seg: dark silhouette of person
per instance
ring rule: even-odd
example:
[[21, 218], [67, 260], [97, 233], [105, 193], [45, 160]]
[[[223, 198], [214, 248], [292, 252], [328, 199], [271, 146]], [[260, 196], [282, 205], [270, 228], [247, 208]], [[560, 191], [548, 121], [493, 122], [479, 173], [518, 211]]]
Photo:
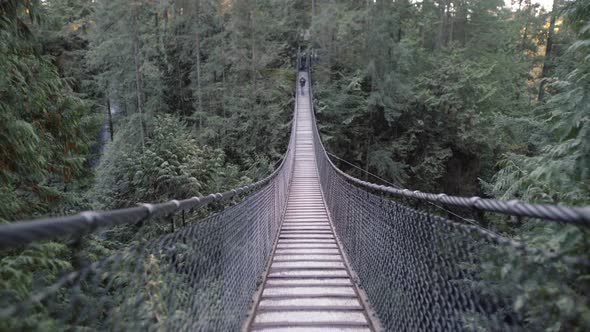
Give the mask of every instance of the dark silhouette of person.
[[304, 91], [303, 89], [306, 83], [306, 79], [302, 76], [299, 81], [301, 88], [301, 94], [304, 95]]

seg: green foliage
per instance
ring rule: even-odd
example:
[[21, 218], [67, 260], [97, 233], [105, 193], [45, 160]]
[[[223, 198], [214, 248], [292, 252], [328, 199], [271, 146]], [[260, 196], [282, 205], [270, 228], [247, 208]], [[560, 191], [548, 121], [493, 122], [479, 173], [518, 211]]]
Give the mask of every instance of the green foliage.
[[[0, 219], [18, 219], [56, 213], [67, 214], [84, 209], [128, 207], [140, 202], [157, 202], [219, 192], [260, 179], [271, 171], [287, 145], [293, 76], [291, 61], [298, 35], [293, 8], [267, 1], [238, 1], [230, 6], [221, 1], [130, 1], [49, 0], [45, 1], [0, 1], [0, 73], [5, 79], [0, 82]], [[109, 328], [113, 322], [103, 319], [104, 310], [112, 310], [111, 319], [129, 319], [125, 312], [143, 296], [149, 298], [141, 312], [146, 322], [158, 317], [162, 322], [180, 317], [183, 312], [166, 313], [160, 295], [174, 287], [174, 275], [168, 275], [158, 267], [169, 263], [159, 261], [157, 257], [146, 257], [142, 262], [149, 280], [134, 280], [120, 265], [121, 273], [113, 280], [100, 280], [103, 276], [88, 276], [101, 281], [59, 290], [51, 306], [33, 304], [25, 318], [0, 322], [1, 330], [59, 330], [58, 317], [81, 328]], [[0, 289], [3, 301], [19, 302], [36, 294], [65, 272], [78, 268], [78, 260], [63, 243], [47, 243], [3, 254]], [[102, 261], [136, 242], [157, 237], [169, 231], [169, 224], [154, 221], [139, 229], [134, 225], [105, 230], [84, 240], [81, 251], [84, 263]], [[95, 171], [87, 161], [92, 140], [98, 132], [97, 119], [107, 119], [104, 106], [108, 102], [117, 113], [113, 117], [114, 141], [108, 144]], [[82, 307], [94, 308], [96, 313], [77, 317], [69, 301], [73, 299]], [[154, 287], [138, 293], [137, 288], [145, 282]], [[93, 180], [94, 184], [86, 195], [79, 193]], [[189, 221], [204, 215], [208, 210], [195, 213]], [[293, 7], [302, 8], [303, 1], [293, 1]], [[178, 289], [175, 294], [183, 296], [184, 289]], [[277, 14], [285, 19], [275, 21]]]
[[[0, 292], [1, 304], [4, 309], [14, 303], [28, 300], [31, 292], [39, 288], [48, 287], [56, 282], [62, 271], [72, 269], [69, 259], [69, 251], [66, 245], [54, 243], [32, 245], [15, 255], [3, 255], [0, 259]], [[0, 320], [0, 330], [31, 329], [42, 329], [50, 331], [53, 324], [48, 311], [38, 305], [33, 312], [25, 320], [17, 319]]]
[[102, 208], [112, 208], [129, 207], [138, 202], [160, 202], [178, 198], [186, 198], [216, 191], [222, 186], [228, 188], [237, 184], [236, 182], [216, 183], [215, 180], [221, 177], [224, 169], [231, 172], [232, 166], [226, 167], [223, 152], [207, 147], [199, 147], [185, 124], [171, 115], [159, 115], [154, 118], [154, 124], [150, 130], [152, 134], [142, 151], [141, 145], [134, 136], [138, 135], [133, 120], [121, 125], [115, 139], [108, 147], [97, 170], [95, 191]]
[[[512, 76], [515, 65], [504, 66], [516, 57], [512, 52], [498, 58], [494, 51], [495, 44], [489, 47], [490, 51], [470, 52], [471, 48], [449, 48], [430, 54], [415, 40], [409, 19], [411, 12], [404, 12], [403, 18], [393, 19], [400, 9], [381, 4], [357, 16], [345, 13], [340, 21], [325, 21], [320, 17], [317, 22], [317, 43], [324, 47], [331, 47], [321, 36], [336, 25], [340, 43], [347, 45], [347, 52], [325, 55], [326, 60], [316, 69], [318, 108], [322, 129], [327, 136], [327, 142], [333, 152], [399, 184], [421, 190], [437, 190], [460, 194], [477, 191], [477, 177], [491, 158], [496, 143], [488, 139], [486, 122], [500, 111], [523, 107], [522, 102], [513, 99], [522, 97], [523, 89], [511, 91], [519, 79]], [[448, 180], [454, 167], [466, 160], [470, 161], [464, 168], [461, 181]], [[362, 15], [369, 15], [373, 18], [363, 30]], [[397, 29], [407, 29], [408, 33], [391, 34], [392, 25]], [[367, 39], [359, 41], [359, 33]], [[364, 71], [356, 70], [359, 65]], [[324, 15], [335, 15], [331, 12]]]
[[[27, 10], [31, 13], [38, 13], [31, 6], [33, 2], [13, 7], [12, 15], [6, 14], [0, 24], [0, 75], [4, 78], [0, 84], [0, 138], [0, 177], [2, 181], [1, 192], [2, 201], [12, 201], [13, 203], [0, 205], [0, 219], [17, 219], [37, 213], [46, 213], [58, 208], [67, 198], [64, 188], [75, 185], [75, 180], [86, 174], [84, 163], [90, 140], [87, 134], [88, 123], [85, 118], [87, 111], [84, 101], [77, 97], [58, 73], [50, 58], [39, 53], [36, 44], [36, 38], [21, 19], [22, 13]], [[17, 32], [12, 28], [15, 24], [21, 28]], [[13, 2], [9, 1], [1, 6], [9, 6]]]
[[[538, 106], [531, 120], [529, 115], [516, 121], [527, 126], [529, 136], [518, 139], [526, 146], [534, 148], [513, 149], [497, 164], [500, 168], [486, 188], [491, 193], [503, 199], [519, 198], [526, 201], [543, 203], [590, 204], [590, 127], [587, 120], [590, 116], [590, 86], [587, 78], [590, 73], [589, 48], [584, 43], [589, 37], [583, 27], [590, 17], [588, 8], [583, 1], [575, 1], [566, 8], [566, 18], [573, 29], [578, 32], [578, 38], [564, 55], [556, 73], [567, 73], [565, 77], [554, 77], [550, 86], [551, 95], [546, 104]], [[554, 262], [545, 262], [543, 272], [530, 264], [521, 264], [513, 268], [522, 273], [514, 275], [517, 279], [508, 282], [520, 283], [519, 275], [536, 271], [538, 283], [526, 284], [521, 295], [515, 299], [516, 310], [520, 311], [532, 326], [540, 325], [539, 317], [556, 322], [547, 330], [556, 331], [583, 331], [590, 328], [590, 304], [587, 297], [590, 290], [587, 266], [576, 266]], [[568, 256], [587, 256], [590, 233], [571, 225], [547, 224], [530, 221], [520, 228], [506, 230], [533, 246]], [[545, 284], [553, 277], [562, 282], [558, 285]]]
[[[589, 37], [587, 1], [567, 1], [564, 13], [567, 25], [561, 26], [554, 37], [554, 47], [549, 66], [546, 89], [549, 96], [543, 105], [536, 104], [542, 55], [548, 38], [548, 21], [552, 14], [525, 0], [516, 12], [505, 10], [502, 1], [469, 0], [451, 1], [378, 1], [361, 4], [345, 2], [325, 5], [313, 23], [313, 43], [320, 48], [320, 63], [314, 69], [315, 88], [320, 128], [330, 151], [370, 172], [408, 188], [469, 196], [476, 195], [543, 203], [588, 204], [590, 195], [590, 140], [588, 128]], [[499, 311], [503, 314], [516, 313], [523, 319], [519, 323], [534, 331], [546, 327], [553, 331], [588, 330], [587, 268], [553, 261], [519, 260], [512, 262], [497, 261], [503, 254], [496, 253], [489, 258], [487, 266], [473, 267], [484, 279], [476, 288], [513, 301]], [[505, 236], [524, 242], [533, 247], [569, 256], [587, 256], [588, 249], [588, 233], [573, 226], [530, 221], [519, 224], [506, 223], [505, 218], [485, 216], [484, 222]], [[350, 174], [379, 182], [356, 169], [349, 169]], [[555, 284], [555, 280], [564, 280], [563, 284]], [[577, 41], [571, 32], [578, 33]]]
[[[570, 24], [580, 33], [577, 40], [573, 42], [567, 53], [563, 55], [564, 60], [558, 71], [568, 73], [565, 77], [556, 77], [550, 85], [551, 95], [547, 103], [538, 107], [532, 119], [517, 119], [521, 123], [530, 123], [529, 129], [534, 129], [533, 135], [541, 131], [542, 136], [529, 136], [529, 140], [522, 140], [521, 143], [537, 147], [523, 151], [514, 150], [500, 165], [501, 169], [494, 179], [494, 187], [489, 189], [495, 194], [505, 197], [523, 197], [527, 200], [539, 202], [565, 202], [569, 204], [588, 204], [590, 195], [590, 131], [587, 119], [590, 115], [589, 101], [590, 95], [590, 86], [587, 78], [590, 73], [588, 53], [589, 47], [583, 43], [589, 38], [582, 26], [588, 15], [584, 12], [587, 8], [579, 2], [574, 2], [567, 9]], [[517, 188], [512, 185], [516, 180], [521, 184]]]
[[[531, 100], [538, 90], [540, 55], [547, 41], [547, 12], [525, 0], [516, 12], [505, 9], [501, 0], [349, 1], [317, 3], [318, 14], [310, 19], [310, 1], [125, 0], [0, 0], [0, 186], [0, 221], [80, 210], [88, 205], [79, 194], [89, 182], [96, 180], [87, 197], [102, 209], [134, 206], [137, 202], [157, 202], [222, 191], [260, 178], [270, 172], [286, 147], [292, 98], [292, 59], [303, 29], [311, 23], [312, 42], [322, 61], [313, 69], [319, 120], [329, 150], [375, 174], [412, 189], [548, 203], [588, 204], [590, 195], [590, 127], [589, 2], [568, 0], [563, 15], [567, 24], [557, 32], [545, 104], [539, 106]], [[490, 290], [513, 301], [499, 311], [520, 313], [523, 325], [535, 329], [546, 320], [556, 322], [548, 330], [588, 330], [588, 269], [562, 265], [552, 261], [494, 261], [478, 270]], [[71, 254], [63, 244], [47, 243], [1, 256], [0, 291], [5, 299], [23, 299], [39, 285], [48, 285], [73, 265]], [[543, 249], [574, 256], [588, 253], [588, 234], [574, 227], [527, 222], [519, 227], [493, 217], [486, 222], [504, 234]], [[126, 226], [108, 230], [84, 242], [83, 251], [87, 261], [95, 262], [132, 243], [159, 236], [170, 229], [167, 224], [153, 223], [145, 227]], [[140, 313], [145, 321], [178, 319], [183, 312], [166, 313], [160, 295], [168, 290], [161, 267], [167, 263], [152, 256], [141, 261], [151, 287], [135, 295], [147, 298]], [[113, 282], [117, 291], [105, 296], [103, 286], [79, 288], [62, 297], [76, 296], [88, 306], [98, 297], [113, 308], [112, 319], [126, 319], [124, 309], [139, 300], [125, 291], [142, 284], [123, 272]], [[119, 111], [114, 117], [114, 141], [109, 143], [93, 178], [87, 155], [106, 101]], [[51, 312], [38, 305], [24, 322], [1, 322], [0, 329], [57, 329]], [[110, 328], [109, 323], [86, 317], [81, 326]], [[562, 276], [564, 286], [547, 283]], [[367, 177], [366, 173], [350, 170], [354, 176]]]

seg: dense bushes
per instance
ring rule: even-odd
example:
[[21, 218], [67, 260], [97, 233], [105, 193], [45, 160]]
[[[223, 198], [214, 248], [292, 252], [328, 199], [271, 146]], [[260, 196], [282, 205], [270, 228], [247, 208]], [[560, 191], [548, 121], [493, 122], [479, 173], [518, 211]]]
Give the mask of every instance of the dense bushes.
[[[225, 163], [223, 151], [205, 146], [199, 147], [187, 126], [174, 116], [164, 114], [156, 116], [150, 129], [151, 134], [143, 147], [138, 137], [137, 121], [132, 119], [121, 124], [113, 142], [109, 144], [97, 170], [95, 189], [95, 194], [103, 208], [117, 208], [130, 206], [137, 202], [161, 202], [177, 198], [186, 198], [214, 192], [222, 187], [229, 188], [237, 184], [237, 168]], [[222, 177], [226, 178], [224, 182], [220, 182]]]

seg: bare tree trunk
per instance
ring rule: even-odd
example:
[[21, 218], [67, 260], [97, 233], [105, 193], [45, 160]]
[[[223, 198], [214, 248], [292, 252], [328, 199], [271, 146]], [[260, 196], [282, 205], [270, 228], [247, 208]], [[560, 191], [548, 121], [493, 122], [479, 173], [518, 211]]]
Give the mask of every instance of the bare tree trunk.
[[112, 115], [110, 99], [111, 98], [107, 96], [107, 105], [108, 123], [110, 136], [111, 142], [114, 140], [114, 132]]
[[454, 22], [452, 14], [451, 16], [450, 6], [449, 9], [447, 11], [447, 21], [449, 26], [448, 31], [449, 29], [447, 40], [447, 45], [450, 44], [452, 44], [453, 40], [454, 28]]
[[[165, 7], [162, 13], [162, 19], [157, 19], [156, 29], [157, 49], [159, 53], [164, 61], [164, 63], [168, 63], [168, 59], [167, 54], [165, 50], [165, 44], [164, 40], [167, 33], [168, 13], [168, 7], [163, 4], [167, 2], [162, 1], [164, 0], [159, 0], [160, 7]], [[156, 17], [159, 17], [160, 12], [155, 13]], [[163, 26], [160, 29], [160, 23]]]
[[528, 35], [529, 23], [529, 13], [527, 13], [526, 17], [524, 30], [521, 44], [521, 48], [524, 50], [526, 46], [526, 40]]
[[255, 20], [256, 0], [254, 0], [253, 5], [250, 9], [250, 18], [249, 22], [251, 35], [251, 70], [252, 98], [254, 98], [253, 106], [256, 101], [256, 90], [257, 92], [256, 81], [256, 33], [254, 28]]
[[166, 34], [168, 27], [168, 17], [169, 19], [168, 11], [168, 7], [166, 7], [163, 14], [164, 22], [164, 30]]
[[[373, 114], [375, 110], [373, 105], [370, 105], [368, 109], [368, 118], [369, 116], [367, 127], [369, 129], [367, 132], [365, 154], [365, 181], [369, 181], [369, 174], [370, 150], [372, 143], [372, 134], [374, 130], [373, 125]], [[372, 68], [371, 81], [371, 89], [370, 87], [371, 94], [376, 92], [377, 88], [376, 86], [377, 78], [377, 74], [378, 76], [376, 65]]]
[[133, 55], [135, 68], [136, 86], [137, 110], [140, 116], [141, 129], [141, 133], [142, 147], [145, 146], [145, 142], [147, 131], [144, 114], [143, 95], [143, 86], [141, 70], [141, 50], [139, 38], [139, 24], [138, 20], [139, 10], [139, 4], [137, 0], [133, 2], [134, 7], [132, 23], [133, 23], [133, 33], [132, 37], [133, 49]]
[[202, 100], [202, 96], [201, 73], [201, 63], [200, 54], [201, 50], [200, 45], [200, 37], [199, 26], [200, 22], [199, 18], [200, 6], [200, 0], [197, 0], [195, 8], [196, 10], [195, 16], [197, 27], [195, 34], [196, 44], [196, 63], [197, 85], [197, 94], [198, 104], [197, 110], [199, 114], [199, 131], [202, 127], [203, 118], [202, 111], [203, 113]]
[[222, 115], [225, 120], [226, 116], [226, 107], [225, 103], [226, 97], [225, 99], [226, 91], [226, 76], [225, 71], [226, 61], [225, 50], [222, 44], [221, 48], [221, 52], [222, 70], [221, 74], [222, 76]]
[[[225, 130], [226, 108], [226, 76], [225, 71], [226, 63], [225, 48], [225, 44], [223, 38], [220, 45], [221, 55], [221, 65], [222, 63], [221, 72], [222, 85], [221, 100], [222, 115], [224, 122], [222, 128], [223, 134], [225, 134]], [[222, 23], [220, 27], [222, 31], [220, 35], [224, 36], [225, 29]], [[219, 11], [218, 15], [222, 15], [221, 7], [219, 7]]]
[[445, 39], [446, 41], [447, 18], [447, 0], [441, 0], [440, 2], [439, 0], [440, 22], [440, 26], [438, 36], [437, 44], [437, 48], [442, 48], [447, 45], [446, 44]]
[[541, 80], [539, 88], [538, 101], [543, 102], [545, 94], [545, 80], [551, 67], [550, 60], [553, 46], [553, 42], [555, 31], [555, 23], [558, 10], [559, 0], [554, 0], [553, 3], [549, 29], [548, 32], [546, 47], [545, 56], [542, 72], [540, 78]]
[[200, 48], [200, 36], [199, 32], [196, 32], [196, 56], [197, 78], [197, 87], [198, 91], [197, 95], [198, 101], [198, 106], [197, 110], [199, 113], [199, 129], [203, 128], [202, 127], [202, 114], [203, 110], [202, 99], [202, 94], [201, 71]]

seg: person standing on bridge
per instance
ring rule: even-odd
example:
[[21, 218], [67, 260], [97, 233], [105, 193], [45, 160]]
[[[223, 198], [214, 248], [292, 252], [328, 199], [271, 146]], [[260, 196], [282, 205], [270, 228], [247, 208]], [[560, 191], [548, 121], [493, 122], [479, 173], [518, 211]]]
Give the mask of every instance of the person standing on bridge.
[[306, 83], [306, 79], [302, 76], [299, 81], [301, 88], [301, 95], [304, 95], [304, 87]]

